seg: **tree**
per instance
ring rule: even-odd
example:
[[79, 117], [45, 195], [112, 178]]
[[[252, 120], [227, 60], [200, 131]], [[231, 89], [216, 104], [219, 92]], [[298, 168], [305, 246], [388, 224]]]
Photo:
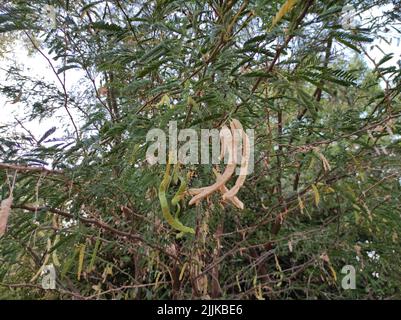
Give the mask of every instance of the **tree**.
[[[0, 30], [4, 36], [18, 35], [38, 56], [49, 64], [56, 81], [37, 79], [16, 68], [8, 69], [8, 79], [0, 83], [0, 91], [28, 115], [12, 124], [0, 126], [0, 172], [2, 199], [12, 199], [7, 231], [0, 241], [0, 270], [1, 296], [8, 298], [70, 298], [169, 299], [190, 298], [293, 299], [400, 298], [400, 160], [400, 67], [389, 62], [394, 55], [386, 54], [380, 61], [368, 54], [376, 38], [388, 34], [401, 18], [392, 1], [263, 1], [97, 1], [52, 1], [56, 22], [40, 11], [48, 1], [27, 2], [14, 0], [0, 5]], [[168, 121], [176, 120], [179, 128], [209, 129], [222, 127], [235, 117], [246, 127], [255, 130], [255, 166], [238, 195], [244, 203], [244, 211], [223, 202], [217, 193], [197, 206], [188, 205], [189, 196], [182, 202], [180, 221], [195, 230], [195, 234], [179, 235], [164, 219], [158, 196], [166, 165], [150, 166], [146, 161], [146, 134], [152, 127], [168, 131]], [[180, 165], [179, 173], [191, 187], [202, 187], [216, 180], [211, 165]], [[62, 114], [64, 121], [40, 137], [22, 128], [26, 120], [51, 118], [56, 113]], [[51, 263], [56, 269], [57, 285], [55, 290], [43, 290], [40, 285], [41, 271]], [[347, 264], [356, 268], [356, 290], [343, 290], [341, 270]], [[363, 25], [349, 25], [345, 5], [350, 3], [363, 21]], [[78, 86], [68, 87], [66, 78], [74, 69], [83, 75]], [[171, 199], [180, 186], [172, 181], [166, 196]], [[369, 18], [364, 17], [372, 9], [382, 8], [381, 13]], [[372, 61], [373, 69], [368, 68], [365, 61]]]

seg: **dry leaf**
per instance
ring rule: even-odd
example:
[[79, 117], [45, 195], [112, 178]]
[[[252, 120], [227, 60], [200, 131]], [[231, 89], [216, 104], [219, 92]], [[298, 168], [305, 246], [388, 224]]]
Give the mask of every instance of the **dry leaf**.
[[84, 259], [86, 246], [85, 244], [81, 244], [79, 247], [79, 255], [78, 266], [77, 277], [78, 281], [80, 281], [83, 268]]
[[330, 263], [330, 260], [328, 255], [326, 254], [328, 253], [323, 253], [320, 257], [321, 259], [327, 263]]
[[361, 248], [362, 250], [361, 246], [357, 245], [355, 245], [354, 248], [357, 254], [357, 256], [361, 256]]
[[311, 186], [313, 190], [315, 198], [315, 205], [318, 206], [320, 202], [320, 196], [317, 186], [315, 184], [311, 184], [313, 185]]
[[108, 94], [108, 88], [106, 87], [102, 87], [98, 89], [98, 92], [100, 96], [107, 96]]
[[290, 252], [292, 253], [293, 251], [292, 241], [288, 241], [288, 247]]
[[297, 2], [297, 0], [287, 0], [282, 6], [275, 16], [272, 22], [272, 24], [270, 30], [289, 12], [290, 12]]

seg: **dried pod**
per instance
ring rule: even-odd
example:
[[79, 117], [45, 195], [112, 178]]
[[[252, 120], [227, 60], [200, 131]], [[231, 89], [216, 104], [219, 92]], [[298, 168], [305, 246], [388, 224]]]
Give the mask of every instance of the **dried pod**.
[[[235, 147], [236, 141], [232, 141], [234, 140], [232, 135], [225, 134], [224, 138], [224, 142], [228, 147], [228, 153], [229, 157], [228, 160], [228, 164], [224, 172], [221, 177], [217, 182], [212, 185], [201, 189], [203, 190], [195, 196], [190, 200], [189, 205], [196, 204], [200, 202], [203, 199], [209, 196], [216, 191], [220, 189], [220, 187], [224, 185], [231, 177], [235, 171], [236, 167], [235, 159], [236, 145]], [[194, 192], [193, 190], [189, 190], [190, 194]]]
[[[239, 209], [243, 210], [244, 209], [244, 205], [242, 201], [237, 197], [234, 195], [235, 196], [225, 199], [230, 202], [236, 207]], [[220, 189], [220, 191], [223, 195], [230, 191], [229, 190], [224, 184]], [[218, 180], [221, 176], [220, 173], [218, 173], [215, 169], [214, 172]], [[223, 200], [225, 200], [224, 198], [223, 196]]]
[[[219, 191], [223, 196], [223, 200], [230, 202], [239, 209], [244, 209], [244, 204], [235, 196], [244, 183], [247, 174], [250, 156], [250, 143], [249, 138], [244, 131], [241, 123], [237, 120], [233, 119], [230, 123], [231, 132], [225, 125], [221, 130], [220, 135], [221, 148], [220, 159], [223, 159], [227, 150], [228, 157], [227, 165], [222, 175], [214, 170], [216, 177], [216, 182], [211, 186], [200, 188], [193, 188], [188, 190], [188, 193], [193, 196], [189, 204], [190, 205], [199, 203], [203, 199], [208, 197], [214, 192]], [[240, 174], [234, 186], [230, 191], [225, 184], [231, 178], [235, 171], [238, 161], [238, 147], [242, 137], [243, 145]]]
[[[226, 199], [226, 201], [230, 202], [236, 207], [242, 210], [243, 208], [244, 210], [244, 205], [242, 201], [238, 198], [235, 196], [234, 196], [231, 198]], [[188, 191], [190, 195], [194, 196], [202, 192], [205, 188], [193, 188]], [[222, 195], [228, 192], [230, 190], [224, 185], [222, 185], [219, 190]], [[213, 171], [216, 176], [217, 180], [221, 179], [221, 175], [217, 170], [213, 169]]]
[[6, 199], [1, 202], [0, 213], [0, 236], [3, 236], [5, 233], [9, 216], [11, 211], [12, 201], [13, 203], [13, 198], [11, 195], [10, 197]]
[[239, 129], [243, 140], [243, 144], [242, 147], [243, 151], [242, 153], [240, 173], [233, 188], [224, 194], [223, 195], [223, 200], [231, 199], [238, 193], [240, 188], [242, 187], [245, 182], [248, 170], [250, 155], [251, 150], [250, 149], [250, 143], [248, 135], [244, 131], [242, 126], [239, 121], [234, 119], [233, 122], [234, 126]]

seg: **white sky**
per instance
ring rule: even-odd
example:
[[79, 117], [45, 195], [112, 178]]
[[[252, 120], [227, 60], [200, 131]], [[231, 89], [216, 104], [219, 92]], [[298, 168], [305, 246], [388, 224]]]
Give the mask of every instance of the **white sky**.
[[[2, 82], [7, 78], [4, 69], [11, 65], [18, 65], [23, 70], [23, 74], [29, 75], [38, 79], [43, 79], [47, 82], [53, 82], [61, 91], [61, 86], [46, 59], [38, 53], [30, 55], [27, 49], [21, 41], [16, 41], [12, 47], [12, 51], [5, 55], [5, 58], [0, 59], [0, 78]], [[36, 138], [40, 138], [46, 131], [55, 126], [61, 129], [60, 118], [67, 119], [68, 116], [64, 109], [57, 113], [53, 115], [52, 119], [46, 119], [42, 121], [37, 120], [23, 123], [25, 127], [34, 134]], [[0, 94], [0, 126], [11, 122], [15, 122], [15, 118], [21, 118], [24, 114], [24, 106], [20, 103], [14, 104], [5, 97]], [[83, 76], [83, 72], [76, 71], [71, 69], [66, 71], [66, 84], [67, 90], [71, 90], [73, 85], [77, 83], [79, 79]], [[54, 66], [58, 64], [49, 56]], [[23, 130], [21, 127], [19, 131]]]

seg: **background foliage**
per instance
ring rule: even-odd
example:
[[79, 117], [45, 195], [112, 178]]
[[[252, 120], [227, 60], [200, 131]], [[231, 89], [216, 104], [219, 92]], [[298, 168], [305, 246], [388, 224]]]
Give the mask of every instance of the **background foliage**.
[[[13, 205], [7, 232], [0, 240], [0, 298], [69, 299], [170, 299], [174, 298], [295, 299], [400, 298], [400, 215], [401, 211], [400, 158], [400, 65], [386, 63], [393, 55], [389, 52], [379, 62], [369, 54], [372, 41], [390, 30], [399, 34], [400, 4], [396, 1], [349, 1], [335, 0], [313, 1], [218, 0], [206, 1], [161, 0], [153, 1], [2, 1], [0, 8], [1, 49], [12, 48], [14, 39], [20, 38], [31, 51], [47, 61], [57, 82], [37, 79], [14, 67], [7, 69], [7, 79], [1, 79], [0, 91], [24, 111], [25, 116], [14, 123], [0, 126], [0, 190], [2, 199], [8, 198], [14, 176]], [[177, 120], [180, 128], [218, 128], [233, 117], [239, 119], [245, 127], [255, 129], [255, 169], [238, 195], [246, 203], [243, 211], [221, 203], [217, 196], [196, 207], [183, 206], [181, 221], [196, 229], [196, 234], [179, 238], [162, 217], [157, 191], [166, 166], [149, 166], [145, 160], [147, 130], [155, 127], [167, 130], [169, 120]], [[51, 119], [56, 112], [62, 112], [65, 120], [41, 137], [21, 129], [25, 122], [36, 119]], [[205, 186], [214, 180], [211, 166], [186, 166], [181, 169], [191, 174], [190, 186]], [[57, 268], [57, 290], [42, 290], [40, 283], [40, 268], [51, 263]], [[349, 27], [344, 21], [345, 4], [353, 4], [360, 17], [373, 9], [378, 15], [365, 17], [363, 24]], [[344, 265], [353, 265], [357, 272], [356, 290], [342, 290], [341, 271]], [[79, 70], [83, 76], [78, 85], [68, 89], [65, 78], [73, 70]], [[48, 3], [56, 9], [56, 27], [47, 21], [41, 13]], [[367, 68], [366, 60], [371, 60], [375, 68]]]

